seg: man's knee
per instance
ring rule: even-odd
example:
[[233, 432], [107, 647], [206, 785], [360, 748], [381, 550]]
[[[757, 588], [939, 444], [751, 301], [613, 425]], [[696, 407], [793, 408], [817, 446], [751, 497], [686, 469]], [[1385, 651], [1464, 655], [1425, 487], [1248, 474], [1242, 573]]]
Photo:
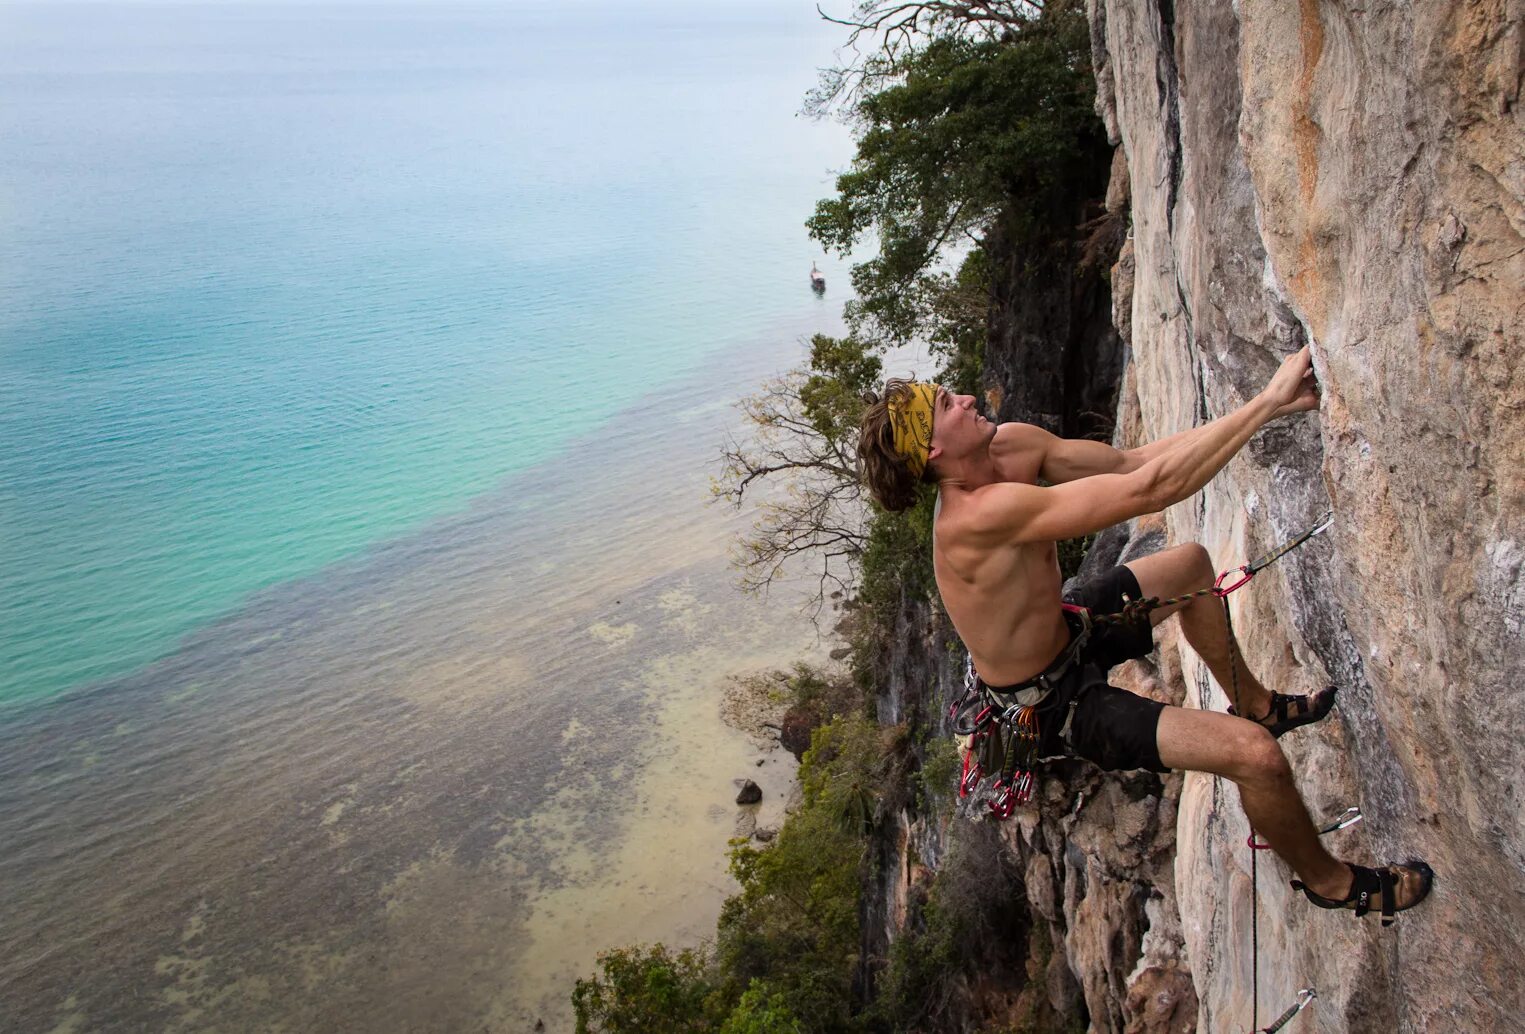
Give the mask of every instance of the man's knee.
[[1273, 783], [1289, 780], [1292, 774], [1289, 762], [1277, 741], [1271, 736], [1270, 732], [1257, 724], [1245, 721], [1247, 728], [1236, 733], [1236, 778], [1246, 782]]
[[1183, 555], [1182, 564], [1195, 575], [1205, 576], [1210, 580], [1215, 573], [1211, 557], [1205, 547], [1198, 543], [1193, 542], [1184, 544], [1178, 547]]

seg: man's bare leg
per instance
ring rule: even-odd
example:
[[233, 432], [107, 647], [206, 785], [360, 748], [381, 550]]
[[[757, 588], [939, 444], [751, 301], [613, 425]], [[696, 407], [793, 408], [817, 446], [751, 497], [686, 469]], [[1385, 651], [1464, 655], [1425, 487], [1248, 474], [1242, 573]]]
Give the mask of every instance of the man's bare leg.
[[[1272, 707], [1270, 693], [1250, 671], [1236, 650], [1231, 649], [1222, 603], [1217, 597], [1205, 596], [1151, 612], [1151, 621], [1156, 625], [1171, 615], [1178, 614], [1182, 631], [1189, 645], [1197, 652], [1225, 692], [1233, 697], [1236, 673], [1238, 700], [1232, 701], [1238, 714], [1249, 716], [1266, 716]], [[1191, 542], [1126, 563], [1138, 581], [1144, 597], [1169, 598], [1212, 585], [1216, 575], [1210, 556], [1202, 546]]]
[[1231, 715], [1167, 706], [1161, 713], [1156, 736], [1161, 763], [1169, 768], [1207, 772], [1233, 780], [1239, 788], [1244, 809], [1252, 826], [1316, 894], [1337, 899], [1345, 897], [1351, 885], [1351, 871], [1324, 849], [1294, 782], [1291, 769], [1279, 745], [1264, 728]]

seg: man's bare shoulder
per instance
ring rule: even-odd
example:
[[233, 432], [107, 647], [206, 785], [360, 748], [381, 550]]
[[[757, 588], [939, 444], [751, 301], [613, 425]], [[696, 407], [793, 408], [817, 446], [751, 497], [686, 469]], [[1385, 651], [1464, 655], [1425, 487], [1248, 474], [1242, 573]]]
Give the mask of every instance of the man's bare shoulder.
[[944, 492], [942, 509], [938, 522], [938, 533], [963, 538], [978, 538], [993, 535], [1008, 535], [1024, 521], [1025, 517], [1041, 504], [1042, 488], [1019, 482], [997, 482], [972, 489], [956, 488]]
[[1008, 421], [998, 425], [991, 443], [992, 452], [1019, 452], [1037, 449], [1043, 450], [1053, 438], [1051, 434], [1036, 425], [1014, 421]]
[[1052, 435], [1035, 425], [1009, 421], [998, 427], [990, 445], [990, 456], [1003, 480], [1032, 484], [1039, 479], [1050, 447], [1054, 440]]

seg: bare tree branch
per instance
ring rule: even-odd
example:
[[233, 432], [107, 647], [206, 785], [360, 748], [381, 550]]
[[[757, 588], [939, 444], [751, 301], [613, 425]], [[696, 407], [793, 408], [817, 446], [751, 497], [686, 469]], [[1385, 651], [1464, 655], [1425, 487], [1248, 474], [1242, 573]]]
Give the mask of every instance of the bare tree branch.
[[807, 606], [817, 617], [834, 592], [849, 592], [866, 538], [867, 507], [858, 475], [855, 440], [825, 434], [808, 418], [802, 394], [808, 379], [807, 371], [796, 370], [766, 382], [760, 391], [738, 404], [751, 427], [744, 437], [733, 436], [721, 447], [722, 473], [712, 481], [712, 495], [739, 509], [754, 503], [757, 520], [736, 542], [732, 552], [743, 589], [764, 594], [793, 564], [817, 564], [815, 590]]
[[939, 33], [963, 34], [976, 39], [996, 40], [1042, 14], [1043, 0], [903, 0], [894, 3], [883, 0], [858, 0], [849, 14], [839, 17], [828, 14], [818, 3], [816, 10], [824, 21], [851, 29], [843, 48], [853, 51], [853, 58], [841, 66], [821, 70], [820, 82], [807, 98], [803, 111], [811, 117], [822, 118], [841, 103], [849, 107], [867, 90], [895, 77], [899, 59], [919, 41]]

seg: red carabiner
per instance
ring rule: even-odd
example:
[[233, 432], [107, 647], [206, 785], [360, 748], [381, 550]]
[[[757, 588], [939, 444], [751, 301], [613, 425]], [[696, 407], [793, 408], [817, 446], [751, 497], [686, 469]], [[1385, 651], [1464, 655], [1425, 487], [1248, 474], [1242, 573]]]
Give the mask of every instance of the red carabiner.
[[[1254, 577], [1254, 573], [1247, 565], [1221, 572], [1213, 586], [1213, 596], [1220, 598], [1225, 597], [1249, 582]], [[1238, 580], [1226, 586], [1222, 583], [1233, 575], [1241, 575]]]
[[975, 754], [975, 750], [971, 749], [969, 753], [965, 755], [958, 789], [960, 798], [966, 798], [975, 788], [983, 776], [983, 770]]
[[996, 798], [988, 802], [989, 809], [999, 819], [1008, 819], [1013, 813], [1017, 805], [1017, 792], [1015, 787], [998, 780], [991, 788], [999, 793]]

